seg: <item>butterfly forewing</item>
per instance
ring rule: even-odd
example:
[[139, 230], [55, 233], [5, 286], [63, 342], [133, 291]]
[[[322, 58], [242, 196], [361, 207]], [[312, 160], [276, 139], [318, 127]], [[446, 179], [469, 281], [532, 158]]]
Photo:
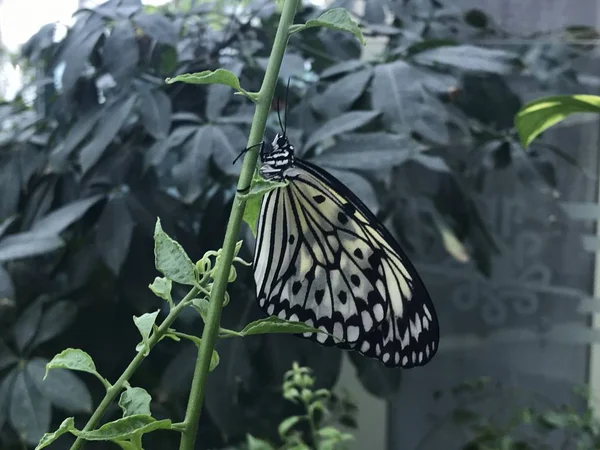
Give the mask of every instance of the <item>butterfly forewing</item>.
[[259, 219], [254, 264], [254, 271], [259, 305], [268, 314], [288, 320], [302, 322], [329, 333], [305, 333], [304, 337], [329, 345], [356, 350], [367, 356], [377, 358], [388, 366], [413, 367], [427, 363], [436, 353], [439, 339], [439, 327], [432, 302], [416, 271], [392, 235], [360, 200], [342, 183], [324, 170], [304, 161], [293, 159], [293, 148], [284, 136], [278, 135], [273, 142], [273, 151], [263, 156], [264, 174], [288, 180], [287, 186], [270, 191], [263, 198]]

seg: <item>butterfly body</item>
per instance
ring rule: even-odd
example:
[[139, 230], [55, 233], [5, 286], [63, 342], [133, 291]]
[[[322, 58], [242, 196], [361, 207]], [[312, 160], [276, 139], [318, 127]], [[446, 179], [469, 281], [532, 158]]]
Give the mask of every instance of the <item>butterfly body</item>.
[[259, 305], [265, 313], [287, 320], [302, 322], [327, 333], [304, 333], [304, 337], [326, 345], [355, 350], [366, 356], [376, 358], [391, 367], [412, 367], [426, 364], [438, 350], [439, 330], [436, 314], [430, 298], [414, 267], [391, 234], [351, 190], [323, 169], [295, 157], [294, 149], [284, 133], [277, 135], [270, 146], [263, 145], [260, 152], [261, 166], [259, 172], [266, 180], [287, 181], [287, 185], [270, 191], [263, 198], [258, 223], [257, 241], [254, 259], [254, 275]]

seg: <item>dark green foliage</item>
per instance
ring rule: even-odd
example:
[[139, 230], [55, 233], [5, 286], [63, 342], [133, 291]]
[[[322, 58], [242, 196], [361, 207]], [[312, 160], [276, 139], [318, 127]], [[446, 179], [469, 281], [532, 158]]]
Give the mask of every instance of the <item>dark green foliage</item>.
[[[86, 414], [101, 392], [86, 376], [54, 374], [41, 385], [38, 375], [47, 358], [72, 345], [91, 353], [101, 373], [112, 381], [121, 373], [139, 339], [130, 318], [163, 306], [147, 287], [156, 276], [152, 240], [156, 216], [194, 260], [221, 244], [239, 170], [232, 161], [244, 147], [254, 108], [247, 99], [220, 85], [164, 84], [164, 79], [182, 73], [226, 68], [237, 75], [247, 91], [259, 90], [277, 21], [275, 3], [253, 2], [236, 18], [204, 4], [192, 10], [143, 8], [137, 0], [111, 0], [94, 9], [80, 11], [65, 38], [53, 43], [53, 25], [44, 26], [24, 47], [18, 61], [34, 78], [13, 101], [0, 103], [0, 447], [10, 449], [37, 442], [43, 432], [58, 427], [65, 411]], [[315, 28], [292, 34], [276, 94], [283, 103], [285, 83], [290, 76], [288, 132], [300, 155], [332, 171], [368, 204], [396, 225], [409, 253], [412, 227], [403, 227], [404, 221], [417, 221], [439, 236], [429, 214], [403, 208], [407, 198], [421, 198], [424, 209], [436, 208], [456, 236], [455, 245], [466, 247], [478, 268], [488, 272], [494, 244], [471, 198], [491, 170], [530, 167], [514, 157], [521, 149], [509, 126], [522, 102], [505, 81], [506, 74], [518, 74], [525, 65], [545, 82], [551, 69], [553, 82], [573, 80], [570, 47], [556, 45], [533, 54], [525, 44], [512, 52], [468, 45], [472, 38], [505, 37], [482, 12], [456, 13], [431, 2], [371, 1], [364, 15], [365, 34], [388, 38], [382, 53], [360, 59], [365, 50], [351, 34]], [[339, 376], [342, 352], [276, 333], [219, 342], [220, 364], [210, 378], [200, 433], [202, 448], [214, 448], [245, 439], [245, 434], [275, 440], [280, 419], [291, 412], [276, 387], [293, 360], [314, 370], [319, 387], [331, 387]], [[151, 355], [133, 380], [152, 394], [154, 416], [181, 419], [194, 360], [193, 351], [165, 340]], [[232, 301], [224, 311], [223, 326], [234, 329], [262, 316], [255, 302], [251, 269], [241, 269], [229, 292]], [[401, 373], [351, 355], [363, 384], [376, 395], [390, 396], [399, 386]], [[200, 334], [201, 318], [192, 311], [181, 316], [177, 329]], [[159, 433], [147, 448], [172, 448], [169, 435]], [[307, 7], [298, 13], [297, 24], [318, 16], [321, 12]], [[251, 259], [253, 241], [248, 229], [240, 257]], [[382, 24], [387, 6], [396, 18], [391, 26]], [[266, 137], [271, 139], [278, 125], [274, 114]], [[182, 286], [174, 286], [173, 298], [182, 298]], [[116, 408], [107, 419], [119, 416]]]

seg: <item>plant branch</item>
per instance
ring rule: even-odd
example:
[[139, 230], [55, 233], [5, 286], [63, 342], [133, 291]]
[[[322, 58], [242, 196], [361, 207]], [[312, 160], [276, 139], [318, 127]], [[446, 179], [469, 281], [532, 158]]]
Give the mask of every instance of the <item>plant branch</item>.
[[[170, 312], [158, 328], [150, 337], [148, 341], [148, 347], [144, 346], [133, 359], [119, 378], [107, 391], [103, 399], [90, 418], [83, 429], [83, 431], [90, 431], [95, 428], [98, 423], [115, 397], [120, 393], [125, 385], [141, 364], [145, 357], [145, 353], [154, 347], [166, 333], [179, 314], [199, 292], [195, 286], [188, 293]], [[77, 436], [77, 438], [69, 450], [79, 450], [84, 446], [85, 440]]]
[[[211, 292], [208, 315], [202, 335], [202, 339], [195, 368], [185, 419], [186, 426], [180, 444], [180, 450], [193, 450], [205, 392], [205, 387], [212, 355], [218, 335], [225, 291], [228, 283], [228, 277], [233, 260], [236, 242], [245, 207], [246, 200], [237, 193], [233, 204]], [[247, 145], [248, 148], [252, 147], [245, 155], [238, 183], [238, 191], [242, 191], [250, 185], [256, 166], [258, 151], [257, 145], [262, 142], [265, 128], [289, 35], [289, 29], [293, 22], [299, 0], [285, 0], [280, 20], [263, 82], [260, 91]]]

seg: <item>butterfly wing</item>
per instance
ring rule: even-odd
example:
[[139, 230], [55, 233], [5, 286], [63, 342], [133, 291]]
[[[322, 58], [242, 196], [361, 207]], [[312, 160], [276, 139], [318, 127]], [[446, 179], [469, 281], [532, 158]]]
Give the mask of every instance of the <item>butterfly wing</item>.
[[263, 199], [259, 220], [254, 265], [258, 301], [264, 312], [287, 320], [300, 321], [333, 335], [335, 339], [322, 333], [305, 333], [306, 337], [322, 344], [355, 349], [367, 356], [378, 358], [387, 365], [408, 367], [425, 364], [436, 353], [439, 334], [437, 320], [431, 300], [416, 271], [393, 237], [363, 203], [339, 180], [316, 166], [296, 159], [294, 166], [286, 171], [287, 187], [270, 191]]

